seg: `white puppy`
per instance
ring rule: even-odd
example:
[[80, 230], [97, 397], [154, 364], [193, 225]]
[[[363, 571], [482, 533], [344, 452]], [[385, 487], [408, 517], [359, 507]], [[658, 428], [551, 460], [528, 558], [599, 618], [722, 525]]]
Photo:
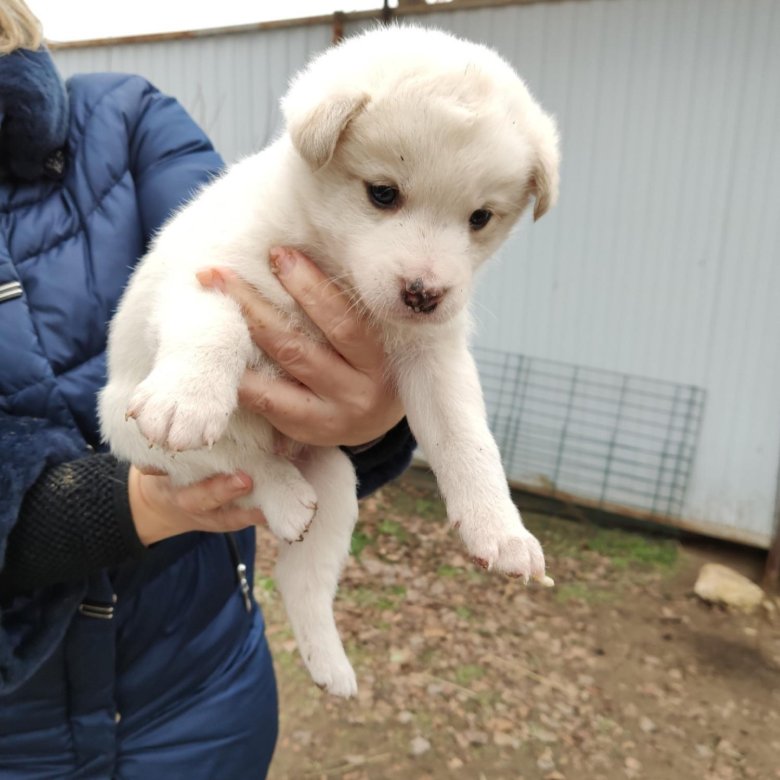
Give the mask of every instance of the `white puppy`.
[[287, 131], [267, 149], [234, 165], [168, 222], [135, 272], [109, 331], [109, 381], [99, 400], [103, 434], [119, 458], [165, 470], [181, 485], [221, 472], [247, 471], [256, 486], [245, 504], [260, 507], [278, 538], [298, 542], [282, 546], [275, 575], [303, 658], [314, 680], [336, 695], [354, 695], [356, 680], [335, 627], [332, 603], [358, 512], [354, 471], [348, 458], [337, 448], [310, 448], [294, 463], [274, 453], [273, 431], [266, 421], [237, 407], [237, 386], [247, 366], [270, 372], [278, 371], [251, 340], [239, 307], [225, 295], [200, 288], [195, 271], [216, 263], [231, 268], [287, 314], [292, 325], [314, 332], [312, 325], [271, 274], [267, 257], [272, 246], [297, 246], [358, 300], [365, 314], [381, 325], [391, 369], [411, 426], [436, 475], [451, 521], [476, 562], [509, 575], [546, 581], [541, 545], [525, 528], [510, 495], [496, 445], [488, 429], [477, 372], [467, 345], [469, 322], [467, 306], [475, 270], [497, 249], [529, 202], [535, 201], [534, 218], [546, 213], [557, 197], [559, 159], [556, 128], [510, 66], [490, 49], [437, 32], [407, 26], [373, 30], [323, 53], [295, 78], [283, 102]]

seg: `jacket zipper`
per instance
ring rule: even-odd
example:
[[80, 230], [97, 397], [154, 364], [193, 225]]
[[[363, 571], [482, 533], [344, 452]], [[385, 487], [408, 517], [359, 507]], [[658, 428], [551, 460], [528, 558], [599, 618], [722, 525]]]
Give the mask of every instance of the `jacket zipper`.
[[231, 532], [224, 536], [226, 536], [238, 583], [244, 603], [245, 609], [249, 614], [252, 610], [252, 604], [250, 594], [250, 588], [248, 580], [246, 576], [247, 568], [245, 564], [241, 561], [238, 546], [234, 536]]

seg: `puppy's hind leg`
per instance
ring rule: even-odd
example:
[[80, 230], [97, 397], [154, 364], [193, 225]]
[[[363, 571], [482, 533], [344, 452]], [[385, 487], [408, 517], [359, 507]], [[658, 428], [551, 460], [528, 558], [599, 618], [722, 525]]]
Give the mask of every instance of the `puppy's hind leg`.
[[336, 449], [311, 448], [304, 463], [299, 464], [301, 471], [314, 488], [318, 497], [318, 511], [307, 534], [301, 542], [281, 546], [276, 571], [276, 582], [283, 599], [303, 660], [315, 682], [333, 694], [345, 697], [355, 696], [357, 689], [356, 679], [338, 633], [333, 612], [333, 602], [340, 574], [348, 555], [352, 531], [357, 518], [356, 480], [353, 466], [345, 454]]
[[318, 497], [315, 488], [298, 469], [295, 465], [286, 459], [268, 452], [259, 452], [254, 455], [251, 467], [245, 468], [254, 481], [254, 489], [252, 493], [238, 502], [241, 506], [252, 508], [260, 508], [265, 516], [270, 530], [281, 540], [291, 542], [302, 540], [314, 518], [318, 508]]

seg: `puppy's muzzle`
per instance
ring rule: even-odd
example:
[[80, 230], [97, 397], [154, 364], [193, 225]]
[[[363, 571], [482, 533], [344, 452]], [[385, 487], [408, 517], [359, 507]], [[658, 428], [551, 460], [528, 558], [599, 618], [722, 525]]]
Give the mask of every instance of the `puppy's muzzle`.
[[430, 288], [425, 286], [421, 278], [411, 281], [407, 281], [404, 286], [401, 293], [401, 297], [405, 305], [417, 313], [423, 313], [427, 314], [433, 312], [444, 297], [446, 293], [446, 288]]

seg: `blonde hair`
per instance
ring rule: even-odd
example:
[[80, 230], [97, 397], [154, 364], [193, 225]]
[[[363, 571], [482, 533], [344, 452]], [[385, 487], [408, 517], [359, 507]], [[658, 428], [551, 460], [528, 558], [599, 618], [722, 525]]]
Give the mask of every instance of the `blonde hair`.
[[43, 35], [41, 23], [22, 0], [0, 0], [0, 55], [8, 54], [20, 48], [36, 50], [40, 47], [43, 41]]

